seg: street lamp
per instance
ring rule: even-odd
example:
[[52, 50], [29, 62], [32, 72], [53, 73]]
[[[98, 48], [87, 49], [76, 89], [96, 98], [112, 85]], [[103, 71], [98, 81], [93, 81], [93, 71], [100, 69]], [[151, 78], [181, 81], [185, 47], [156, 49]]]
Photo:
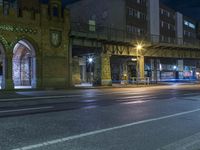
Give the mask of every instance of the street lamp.
[[89, 68], [89, 73], [90, 77], [89, 75], [90, 79], [90, 83], [92, 83], [92, 64], [94, 61], [95, 60], [91, 57], [88, 58]]
[[89, 56], [88, 61], [90, 65], [93, 61], [93, 58], [91, 57], [90, 58]]

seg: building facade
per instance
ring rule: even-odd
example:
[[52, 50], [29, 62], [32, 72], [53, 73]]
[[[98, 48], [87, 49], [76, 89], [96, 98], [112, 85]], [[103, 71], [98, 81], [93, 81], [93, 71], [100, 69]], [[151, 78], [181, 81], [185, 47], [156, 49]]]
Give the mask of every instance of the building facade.
[[1, 0], [0, 3], [0, 89], [10, 90], [20, 88], [65, 88], [69, 87], [69, 61], [68, 57], [69, 53], [68, 50], [69, 38], [68, 36], [70, 28], [69, 19], [69, 13], [67, 9], [62, 9], [61, 0], [50, 0], [48, 4], [44, 4], [40, 3], [36, 0], [32, 1], [26, 1], [22, 0], [16, 1], [11, 1]]
[[[71, 25], [70, 44], [72, 71], [71, 78], [72, 76], [71, 84], [74, 85], [84, 83], [89, 83], [105, 85], [109, 85], [113, 83], [120, 83], [125, 80], [131, 83], [137, 78], [143, 80], [146, 76], [153, 82], [171, 80], [196, 79], [199, 68], [199, 53], [200, 47], [199, 39], [197, 39], [196, 25], [195, 21], [168, 7], [163, 4], [158, 0], [105, 0], [101, 1], [95, 0], [81, 0], [66, 7], [70, 10]], [[91, 58], [93, 58], [93, 62], [90, 62]], [[140, 45], [140, 49], [138, 49], [138, 45]]]
[[65, 88], [82, 84], [87, 85], [112, 85], [112, 83], [133, 83], [140, 80], [142, 81], [147, 79], [153, 82], [177, 79], [196, 79], [197, 75], [200, 71], [200, 48], [198, 27], [193, 19], [187, 17], [162, 4], [157, 0], [81, 0], [69, 5], [65, 10], [60, 0], [49, 0], [48, 4], [41, 3], [37, 0], [28, 3], [24, 0], [0, 0], [0, 89], [35, 88]]

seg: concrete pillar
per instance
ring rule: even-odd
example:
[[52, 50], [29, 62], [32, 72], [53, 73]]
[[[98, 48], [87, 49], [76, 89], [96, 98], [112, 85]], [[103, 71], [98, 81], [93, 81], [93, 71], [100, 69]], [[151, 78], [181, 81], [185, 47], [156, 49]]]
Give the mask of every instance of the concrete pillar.
[[7, 56], [6, 59], [6, 66], [5, 64], [6, 68], [5, 81], [5, 89], [8, 90], [13, 90], [14, 89], [13, 74], [12, 73], [13, 69], [12, 65], [13, 67], [12, 57], [13, 57], [11, 54]]
[[80, 72], [81, 70], [80, 74], [81, 72], [81, 81], [82, 83], [86, 82], [87, 77], [86, 68], [86, 60], [87, 62], [86, 58], [87, 59], [85, 56], [79, 59], [79, 64], [81, 68]]
[[156, 70], [157, 74], [157, 80], [160, 81], [161, 80], [161, 76], [160, 65], [160, 59], [156, 59], [156, 68], [157, 72]]
[[106, 54], [101, 54], [101, 85], [112, 85], [111, 73], [110, 60], [110, 56]]
[[69, 54], [68, 58], [69, 70], [69, 74], [68, 79], [69, 87], [73, 87], [73, 64], [72, 49], [72, 45], [73, 41], [74, 40], [70, 39], [69, 44], [69, 50], [68, 54]]
[[94, 80], [93, 84], [96, 85], [101, 85], [101, 56], [97, 54], [96, 53], [94, 64]]
[[151, 80], [157, 82], [158, 78], [157, 80], [157, 65], [158, 67], [157, 63], [157, 59], [151, 59], [151, 66], [152, 72], [152, 76]]
[[140, 78], [144, 78], [145, 77], [144, 72], [144, 56], [140, 56], [138, 61], [139, 65], [138, 63], [139, 68], [138, 72], [139, 70], [139, 76]]
[[82, 82], [86, 82], [86, 65], [82, 65]]
[[178, 67], [177, 65], [178, 69], [178, 73], [179, 71], [178, 77], [179, 79], [183, 79], [183, 75], [184, 65], [184, 61], [183, 60], [179, 60], [177, 61]]
[[76, 55], [74, 58], [73, 56], [73, 76], [72, 74], [73, 85], [78, 84], [82, 83], [81, 82], [80, 77], [80, 70], [79, 59]]

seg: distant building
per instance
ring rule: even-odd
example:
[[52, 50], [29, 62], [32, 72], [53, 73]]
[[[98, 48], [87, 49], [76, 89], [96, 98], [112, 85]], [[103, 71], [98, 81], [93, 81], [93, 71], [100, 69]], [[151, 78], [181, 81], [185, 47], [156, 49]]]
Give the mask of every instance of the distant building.
[[[199, 69], [199, 52], [200, 44], [197, 38], [197, 28], [196, 23], [193, 19], [189, 18], [165, 5], [158, 0], [100, 0], [81, 0], [67, 6], [70, 10], [71, 26], [71, 32], [70, 36], [71, 42], [72, 60], [74, 68], [76, 68], [72, 76], [73, 84], [79, 84], [88, 82], [87, 78], [103, 85], [107, 85], [114, 82], [119, 83], [126, 78], [131, 83], [135, 78], [139, 79], [140, 78], [149, 77], [152, 82], [183, 79], [193, 79], [197, 78], [196, 73]], [[91, 66], [87, 64], [87, 58], [92, 56], [92, 57], [96, 58], [97, 63], [94, 62], [90, 71], [86, 69]], [[138, 43], [143, 43], [143, 50], [139, 51], [136, 48]], [[106, 61], [101, 61], [105, 58]]]

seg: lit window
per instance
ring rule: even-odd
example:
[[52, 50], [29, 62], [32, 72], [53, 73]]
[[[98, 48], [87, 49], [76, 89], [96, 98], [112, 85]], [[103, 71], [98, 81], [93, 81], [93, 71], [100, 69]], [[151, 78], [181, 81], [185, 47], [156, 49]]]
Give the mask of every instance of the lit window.
[[95, 20], [89, 20], [89, 31], [95, 32], [96, 30], [96, 24]]
[[184, 21], [184, 23], [187, 27], [189, 24], [189, 22], [188, 21]]
[[189, 27], [193, 28], [194, 29], [195, 29], [195, 25], [191, 23], [189, 23]]

